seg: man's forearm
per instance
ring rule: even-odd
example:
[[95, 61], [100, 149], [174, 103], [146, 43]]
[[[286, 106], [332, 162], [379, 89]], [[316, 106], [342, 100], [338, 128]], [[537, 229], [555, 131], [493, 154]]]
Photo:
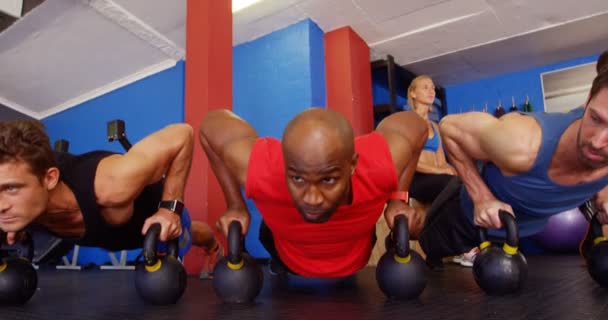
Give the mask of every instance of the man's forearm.
[[207, 156], [213, 171], [222, 189], [228, 209], [242, 209], [246, 208], [246, 205], [242, 195], [239, 182], [226, 165], [209, 144], [205, 137], [201, 134], [200, 138], [202, 146]]
[[444, 142], [448, 155], [452, 161], [452, 165], [455, 169], [465, 186], [465, 187], [474, 203], [478, 203], [487, 200], [491, 200], [495, 198], [481, 177], [472, 157], [469, 156], [461, 149], [456, 140], [449, 137], [445, 137]]
[[184, 201], [184, 191], [191, 166], [193, 149], [193, 143], [192, 139], [188, 139], [179, 149], [176, 154], [172, 157], [173, 159], [170, 163], [165, 176], [164, 185], [162, 196], [162, 199], [167, 200], [177, 200]]

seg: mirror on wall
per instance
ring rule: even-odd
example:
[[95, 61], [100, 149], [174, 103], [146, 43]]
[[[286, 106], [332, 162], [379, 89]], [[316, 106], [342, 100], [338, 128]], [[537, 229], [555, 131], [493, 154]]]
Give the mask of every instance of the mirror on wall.
[[571, 67], [547, 72], [541, 74], [541, 80], [545, 110], [547, 112], [567, 112], [575, 108], [585, 104], [592, 82], [596, 75], [596, 62]]

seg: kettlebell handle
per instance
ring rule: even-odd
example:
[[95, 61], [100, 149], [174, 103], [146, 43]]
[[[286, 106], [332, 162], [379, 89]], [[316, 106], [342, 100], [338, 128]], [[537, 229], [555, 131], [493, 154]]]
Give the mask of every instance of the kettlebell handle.
[[228, 240], [228, 260], [230, 263], [235, 265], [240, 263], [242, 259], [242, 224], [238, 221], [234, 220], [229, 224], [228, 231], [227, 242]]
[[0, 236], [2, 240], [2, 246], [0, 250], [2, 253], [2, 258], [9, 255], [4, 253], [7, 251], [18, 251], [20, 257], [26, 258], [28, 261], [32, 261], [34, 254], [33, 240], [31, 236], [28, 232], [25, 232], [23, 239], [12, 245], [6, 244], [7, 233], [0, 231]]
[[393, 241], [395, 246], [396, 254], [400, 257], [404, 258], [410, 255], [409, 239], [408, 220], [406, 215], [401, 214], [394, 217], [393, 236]]
[[591, 231], [594, 239], [599, 237], [603, 237], [602, 225], [599, 221], [596, 216], [593, 216], [593, 217], [590, 222], [591, 226]]
[[[160, 223], [153, 223], [149, 228], [144, 238], [143, 249], [143, 257], [146, 265], [151, 266], [156, 264], [158, 260], [157, 251], [157, 244], [159, 240], [159, 236], [161, 231], [161, 227]], [[178, 239], [174, 239], [167, 242], [167, 254], [176, 258], [178, 253]]]
[[[499, 210], [499, 217], [506, 231], [506, 242], [509, 246], [514, 247], [518, 247], [519, 242], [519, 238], [518, 229], [515, 219], [510, 213], [504, 210]], [[480, 227], [478, 229], [480, 241], [482, 243], [487, 241], [487, 229]]]

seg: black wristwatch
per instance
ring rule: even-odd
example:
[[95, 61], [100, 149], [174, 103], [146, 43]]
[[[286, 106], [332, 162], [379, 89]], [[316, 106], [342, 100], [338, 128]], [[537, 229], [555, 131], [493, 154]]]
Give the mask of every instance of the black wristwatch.
[[158, 208], [162, 208], [167, 209], [181, 216], [184, 206], [183, 202], [182, 202], [178, 200], [163, 200], [159, 202]]

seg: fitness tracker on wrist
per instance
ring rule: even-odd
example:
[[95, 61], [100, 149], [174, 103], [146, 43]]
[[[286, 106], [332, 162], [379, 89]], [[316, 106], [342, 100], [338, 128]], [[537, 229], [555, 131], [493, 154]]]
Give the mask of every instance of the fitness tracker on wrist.
[[164, 200], [159, 202], [158, 209], [163, 208], [171, 211], [179, 215], [181, 215], [184, 207], [184, 203], [178, 200]]
[[394, 192], [389, 196], [389, 200], [398, 199], [398, 200], [402, 200], [407, 203], [409, 203], [409, 193], [406, 191], [396, 191], [398, 192]]

